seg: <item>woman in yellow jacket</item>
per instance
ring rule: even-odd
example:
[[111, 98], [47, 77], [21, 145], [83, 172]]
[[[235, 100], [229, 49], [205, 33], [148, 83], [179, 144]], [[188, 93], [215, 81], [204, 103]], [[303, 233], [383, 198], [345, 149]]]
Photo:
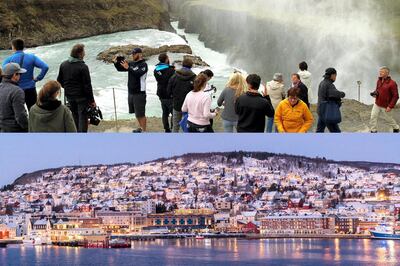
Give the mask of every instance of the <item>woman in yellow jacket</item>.
[[314, 119], [307, 105], [302, 101], [298, 98], [300, 90], [297, 88], [291, 88], [288, 92], [288, 98], [282, 101], [277, 108], [275, 112], [275, 123], [277, 127], [279, 133], [305, 133], [312, 127]]

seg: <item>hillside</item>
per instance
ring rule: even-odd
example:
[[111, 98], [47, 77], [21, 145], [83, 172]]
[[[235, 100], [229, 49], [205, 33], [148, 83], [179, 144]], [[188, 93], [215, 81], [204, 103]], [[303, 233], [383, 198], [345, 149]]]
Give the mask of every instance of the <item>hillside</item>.
[[17, 37], [21, 37], [26, 40], [28, 46], [37, 46], [67, 40], [97, 35], [130, 30], [152, 28], [172, 31], [168, 13], [163, 4], [162, 0], [87, 0], [83, 1], [75, 0], [0, 0], [0, 49], [6, 49], [10, 48], [10, 40]]
[[343, 166], [369, 171], [386, 172], [391, 172], [400, 173], [400, 164], [392, 164], [369, 162], [352, 162], [327, 160], [326, 158], [310, 158], [302, 156], [283, 154], [277, 154], [265, 152], [248, 152], [240, 151], [238, 152], [226, 152], [204, 153], [191, 153], [179, 156], [168, 158], [161, 158], [153, 161], [135, 164], [128, 163], [111, 165], [71, 166], [49, 169], [37, 171], [31, 173], [27, 173], [16, 179], [8, 188], [11, 188], [15, 185], [24, 185], [36, 182], [36, 180], [46, 173], [51, 173], [55, 175], [60, 172], [63, 168], [67, 168], [73, 170], [95, 168], [97, 169], [105, 166], [110, 169], [118, 166], [135, 167], [141, 167], [157, 163], [163, 163], [173, 161], [183, 161], [185, 166], [189, 166], [194, 162], [204, 162], [211, 166], [214, 164], [223, 164], [227, 166], [236, 167], [244, 164], [250, 159], [261, 162], [261, 166], [269, 170], [274, 170], [278, 169], [286, 173], [294, 171], [299, 171], [312, 172], [324, 175], [332, 168]]

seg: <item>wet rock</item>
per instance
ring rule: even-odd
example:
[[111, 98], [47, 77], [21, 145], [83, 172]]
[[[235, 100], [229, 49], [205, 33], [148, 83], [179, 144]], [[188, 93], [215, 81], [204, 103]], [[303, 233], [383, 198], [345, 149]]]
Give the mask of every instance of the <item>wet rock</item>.
[[[185, 55], [184, 58], [185, 59], [187, 58], [192, 60], [194, 65], [198, 67], [210, 67], [210, 65], [204, 61], [203, 61], [201, 57], [192, 55]], [[177, 64], [180, 65], [182, 64], [182, 61], [180, 60], [178, 60], [174, 62]]]
[[162, 53], [173, 53], [192, 54], [192, 49], [187, 45], [170, 45], [172, 46], [165, 45], [157, 48], [140, 45], [128, 45], [124, 46], [119, 46], [110, 48], [100, 53], [97, 57], [97, 59], [103, 61], [107, 63], [112, 63], [114, 57], [118, 55], [123, 57], [130, 58], [131, 53], [133, 49], [138, 47], [143, 50], [143, 54], [145, 58], [158, 55]]

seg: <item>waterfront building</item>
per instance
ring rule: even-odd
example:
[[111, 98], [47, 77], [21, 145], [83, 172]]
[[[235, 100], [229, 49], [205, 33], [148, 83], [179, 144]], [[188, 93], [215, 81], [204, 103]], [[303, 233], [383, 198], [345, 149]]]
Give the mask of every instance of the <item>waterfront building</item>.
[[96, 228], [93, 224], [91, 227], [86, 227], [86, 222], [85, 224], [78, 221], [66, 221], [60, 220], [53, 224], [53, 228], [51, 230], [51, 241], [54, 242], [78, 241], [83, 241], [93, 236], [104, 236], [105, 232], [98, 224]]
[[354, 234], [359, 233], [360, 218], [358, 217], [339, 216], [335, 216], [335, 232], [341, 234]]
[[266, 235], [314, 235], [335, 234], [335, 218], [322, 215], [315, 213], [317, 214], [305, 215], [280, 215], [268, 216], [261, 219], [261, 226], [260, 230], [261, 234]]
[[184, 232], [188, 232], [210, 228], [214, 225], [214, 211], [207, 209], [180, 209], [173, 212], [154, 214], [148, 214], [148, 225], [145, 229], [149, 230], [157, 228], [167, 228], [171, 231]]
[[16, 237], [16, 228], [5, 224], [0, 224], [0, 240], [5, 239], [12, 239]]
[[117, 212], [115, 211], [97, 211], [95, 214], [96, 217], [101, 219], [103, 228], [108, 232], [120, 234], [124, 234], [137, 233], [141, 232], [142, 228], [147, 225], [147, 219], [146, 215], [140, 212], [134, 211]]

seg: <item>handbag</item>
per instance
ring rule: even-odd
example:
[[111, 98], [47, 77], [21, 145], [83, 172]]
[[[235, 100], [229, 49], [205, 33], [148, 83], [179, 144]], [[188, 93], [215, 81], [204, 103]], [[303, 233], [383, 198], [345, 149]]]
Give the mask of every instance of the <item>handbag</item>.
[[[341, 105], [336, 101], [329, 100], [325, 101], [322, 101], [319, 107], [319, 112], [322, 119], [325, 124], [338, 124], [342, 122], [342, 118], [340, 109]], [[326, 92], [326, 99], [329, 99], [328, 94], [328, 89]]]
[[337, 102], [333, 101], [322, 101], [320, 105], [320, 115], [322, 119], [325, 124], [338, 124], [342, 122], [342, 117], [341, 115], [340, 106]]

